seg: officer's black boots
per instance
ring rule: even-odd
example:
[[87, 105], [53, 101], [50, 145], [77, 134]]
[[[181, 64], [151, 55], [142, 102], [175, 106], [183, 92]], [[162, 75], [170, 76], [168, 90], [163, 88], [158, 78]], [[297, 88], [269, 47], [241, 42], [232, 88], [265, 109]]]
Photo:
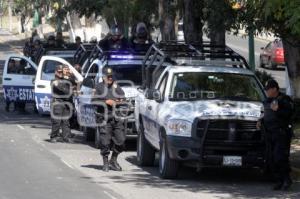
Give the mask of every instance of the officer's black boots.
[[108, 172], [109, 170], [109, 165], [108, 156], [103, 156], [103, 165], [102, 169], [104, 172]]
[[109, 165], [110, 169], [116, 171], [122, 171], [122, 169], [120, 165], [118, 164], [117, 160], [118, 154], [114, 152], [113, 152]]

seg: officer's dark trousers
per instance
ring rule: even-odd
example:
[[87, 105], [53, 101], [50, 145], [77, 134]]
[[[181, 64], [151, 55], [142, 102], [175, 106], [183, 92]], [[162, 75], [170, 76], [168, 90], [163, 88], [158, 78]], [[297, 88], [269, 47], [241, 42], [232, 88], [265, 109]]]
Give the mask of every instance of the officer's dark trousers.
[[283, 181], [290, 177], [289, 172], [290, 174], [290, 164], [289, 160], [290, 150], [291, 137], [289, 133], [285, 130], [281, 129], [271, 130], [271, 141], [272, 161], [271, 160], [272, 167], [272, 171], [276, 180], [279, 181]]
[[110, 154], [110, 150], [118, 154], [122, 152], [125, 148], [125, 144], [126, 134], [124, 129], [124, 125], [122, 121], [119, 121], [114, 118], [109, 118], [106, 125], [102, 127], [98, 127], [100, 128], [100, 152], [102, 156], [107, 156]]
[[64, 139], [70, 138], [69, 137], [71, 133], [69, 121], [69, 119], [67, 118], [70, 114], [70, 108], [69, 108], [64, 104], [55, 103], [57, 104], [51, 106], [53, 107], [52, 109], [53, 113], [51, 114], [52, 118], [51, 117], [52, 125], [52, 131], [50, 136], [51, 138], [59, 136], [59, 131], [61, 127], [62, 129], [62, 135]]

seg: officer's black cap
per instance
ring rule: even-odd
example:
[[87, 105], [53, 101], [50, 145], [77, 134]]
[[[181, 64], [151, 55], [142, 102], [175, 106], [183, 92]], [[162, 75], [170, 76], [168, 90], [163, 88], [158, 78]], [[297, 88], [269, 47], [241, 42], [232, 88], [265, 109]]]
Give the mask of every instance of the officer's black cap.
[[113, 76], [113, 72], [112, 68], [108, 67], [104, 67], [102, 72], [103, 74], [103, 76]]
[[279, 86], [276, 80], [272, 79], [271, 79], [267, 81], [264, 89], [267, 90], [272, 89], [270, 88], [275, 88], [279, 90]]

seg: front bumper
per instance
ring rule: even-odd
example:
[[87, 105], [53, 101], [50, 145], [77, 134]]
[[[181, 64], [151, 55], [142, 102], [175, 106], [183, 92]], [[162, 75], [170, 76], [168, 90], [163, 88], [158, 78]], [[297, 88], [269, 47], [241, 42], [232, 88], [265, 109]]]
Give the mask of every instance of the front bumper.
[[265, 162], [264, 153], [264, 143], [247, 143], [221, 142], [206, 145], [202, 145], [202, 143], [200, 139], [189, 138], [185, 137], [167, 136], [166, 138], [167, 146], [170, 158], [176, 160], [194, 163], [194, 165], [200, 165], [206, 167], [225, 167], [223, 164], [223, 158], [226, 156], [238, 156], [242, 158], [242, 167], [263, 167]]

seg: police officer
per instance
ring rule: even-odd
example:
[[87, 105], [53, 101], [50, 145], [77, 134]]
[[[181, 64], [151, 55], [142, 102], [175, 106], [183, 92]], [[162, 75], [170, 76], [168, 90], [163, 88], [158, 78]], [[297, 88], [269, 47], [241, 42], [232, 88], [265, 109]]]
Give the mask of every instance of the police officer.
[[146, 26], [145, 23], [141, 22], [137, 24], [136, 29], [136, 30], [133, 37], [130, 40], [130, 47], [135, 50], [138, 51], [147, 51], [152, 44], [154, 43], [152, 39], [150, 38], [150, 34], [149, 34]]
[[291, 123], [293, 112], [293, 102], [290, 97], [280, 92], [279, 91], [279, 85], [275, 80], [271, 79], [272, 80], [267, 81], [265, 88], [267, 96], [268, 97], [264, 103], [264, 125], [267, 132], [267, 142], [270, 147], [271, 155], [271, 169], [276, 181], [276, 183], [273, 189], [278, 190], [282, 189], [287, 190], [291, 186], [292, 182], [290, 175], [290, 166], [289, 162], [290, 146], [292, 135], [292, 129]]
[[120, 29], [117, 25], [113, 25], [109, 33], [106, 38], [105, 38], [99, 42], [99, 46], [105, 51], [112, 50], [126, 50], [128, 47], [128, 42], [126, 38], [123, 35]]
[[[113, 107], [124, 98], [124, 91], [114, 82], [113, 77], [113, 72], [111, 68], [105, 67], [103, 70], [103, 82], [97, 84], [95, 93], [97, 98], [104, 102], [107, 106], [107, 120], [105, 126], [100, 127], [100, 153], [103, 158], [103, 171], [107, 172], [111, 169], [117, 171], [121, 171], [122, 169], [120, 165], [118, 164], [117, 159], [118, 155], [124, 150], [124, 145], [126, 137], [123, 122], [119, 119], [116, 118], [114, 114]], [[110, 150], [112, 151], [111, 161], [107, 161], [110, 154]], [[104, 113], [102, 108], [100, 112]]]
[[64, 66], [60, 65], [56, 67], [55, 74], [55, 79], [51, 81], [52, 92], [51, 111], [52, 131], [50, 137], [50, 142], [54, 143], [61, 140], [59, 137], [59, 131], [61, 127], [62, 129], [62, 141], [70, 143], [74, 142], [70, 139], [71, 132], [70, 128], [69, 119], [71, 115], [72, 108], [72, 104], [70, 102], [70, 98], [72, 94], [72, 85], [69, 81], [64, 78], [63, 71]]

